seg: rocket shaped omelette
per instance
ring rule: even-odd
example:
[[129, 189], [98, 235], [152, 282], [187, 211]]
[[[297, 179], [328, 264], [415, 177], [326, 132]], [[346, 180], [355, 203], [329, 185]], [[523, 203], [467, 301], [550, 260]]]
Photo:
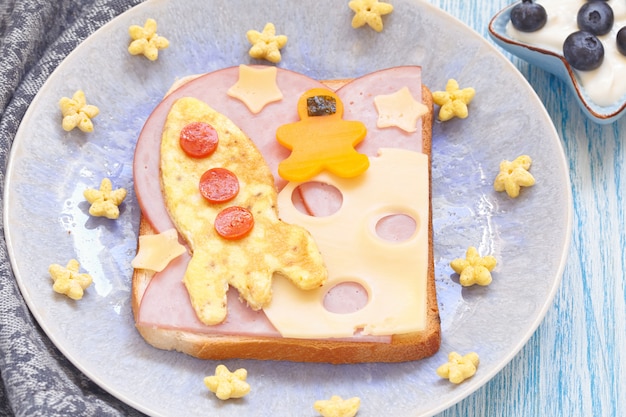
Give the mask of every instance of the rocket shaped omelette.
[[161, 184], [167, 209], [174, 224], [186, 242], [192, 256], [183, 279], [193, 307], [199, 319], [208, 326], [221, 323], [227, 315], [226, 295], [229, 285], [237, 289], [241, 297], [255, 311], [270, 303], [273, 274], [278, 272], [300, 289], [307, 290], [321, 287], [328, 277], [319, 249], [308, 231], [302, 227], [285, 223], [278, 219], [276, 190], [270, 169], [252, 141], [230, 120], [196, 98], [185, 97], [177, 100], [171, 107], [164, 126], [161, 143]]

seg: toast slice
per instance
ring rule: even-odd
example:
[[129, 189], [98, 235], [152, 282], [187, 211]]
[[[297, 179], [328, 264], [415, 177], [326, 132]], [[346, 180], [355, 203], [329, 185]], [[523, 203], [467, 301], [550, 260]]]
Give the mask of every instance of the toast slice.
[[[220, 360], [237, 358], [243, 359], [273, 360], [303, 362], [321, 362], [337, 364], [373, 362], [400, 362], [418, 360], [432, 355], [439, 350], [441, 339], [439, 314], [436, 291], [433, 254], [432, 196], [429, 195], [427, 299], [426, 328], [422, 331], [391, 336], [390, 341], [354, 341], [347, 339], [301, 339], [280, 337], [209, 334], [139, 324], [137, 320], [140, 306], [145, 292], [155, 272], [136, 268], [132, 278], [132, 307], [137, 329], [148, 344], [160, 349], [178, 351], [202, 359]], [[428, 156], [429, 185], [431, 174], [431, 165], [433, 109], [432, 95], [428, 88], [422, 84], [422, 100], [429, 110], [422, 118], [422, 152]], [[139, 236], [155, 233], [149, 222], [142, 216], [140, 222]], [[336, 90], [352, 80], [347, 79], [322, 81], [329, 89]], [[431, 186], [428, 193], [432, 193]]]

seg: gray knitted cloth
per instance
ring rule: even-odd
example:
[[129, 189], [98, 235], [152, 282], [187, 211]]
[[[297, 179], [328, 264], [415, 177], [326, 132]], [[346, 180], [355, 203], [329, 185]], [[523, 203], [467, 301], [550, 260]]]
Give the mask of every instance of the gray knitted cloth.
[[[138, 412], [114, 398], [88, 379], [63, 357], [44, 334], [31, 315], [20, 293], [12, 272], [5, 242], [3, 224], [0, 254], [0, 416], [139, 416]], [[0, 0], [0, 188], [0, 200], [4, 193], [5, 172], [12, 142], [22, 118], [34, 96], [60, 62], [81, 42], [105, 23], [143, 0]]]

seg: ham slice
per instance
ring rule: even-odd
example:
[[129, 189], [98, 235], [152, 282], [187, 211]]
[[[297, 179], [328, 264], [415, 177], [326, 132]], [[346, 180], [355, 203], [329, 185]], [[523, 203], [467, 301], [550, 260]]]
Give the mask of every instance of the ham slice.
[[206, 74], [187, 82], [171, 93], [157, 106], [144, 125], [137, 142], [134, 158], [133, 174], [136, 193], [142, 214], [157, 232], [161, 232], [174, 227], [166, 210], [160, 186], [159, 175], [160, 156], [159, 152], [162, 129], [169, 110], [174, 102], [181, 97], [193, 97], [203, 101], [229, 118], [252, 139], [264, 157], [276, 179], [277, 189], [282, 189], [285, 183], [277, 174], [278, 163], [289, 155], [289, 151], [277, 143], [275, 136], [276, 129], [282, 124], [297, 121], [296, 105], [300, 95], [311, 88], [324, 87], [321, 83], [303, 75], [291, 71], [279, 69], [277, 84], [283, 94], [284, 99], [269, 104], [260, 112], [256, 114], [251, 113], [244, 103], [227, 95], [227, 90], [238, 81], [239, 67], [231, 67]]
[[[268, 104], [261, 112], [254, 114], [240, 101], [227, 95], [228, 89], [237, 82], [239, 71], [237, 66], [202, 75], [184, 84], [167, 96], [155, 109], [146, 122], [137, 142], [133, 167], [136, 193], [142, 214], [158, 233], [174, 227], [166, 208], [160, 186], [160, 157], [159, 152], [162, 128], [170, 108], [178, 98], [193, 97], [203, 101], [229, 118], [254, 141], [273, 173], [278, 191], [286, 184], [277, 174], [278, 163], [288, 156], [289, 151], [276, 142], [275, 134], [278, 126], [298, 120], [296, 108], [298, 99], [306, 90], [325, 86], [319, 82], [301, 74], [278, 68], [277, 84], [283, 95], [283, 100]], [[153, 277], [144, 294], [137, 318], [137, 324], [202, 333], [249, 335], [279, 337], [278, 333], [262, 311], [253, 311], [240, 301], [235, 290], [230, 289], [228, 296], [228, 316], [224, 322], [215, 326], [207, 326], [200, 322], [191, 306], [187, 292], [181, 280], [190, 258], [186, 253], [170, 263], [167, 268]], [[343, 86], [337, 92], [344, 104], [344, 120], [361, 120], [369, 131], [357, 150], [370, 156], [376, 156], [381, 147], [399, 148], [422, 152], [421, 127], [419, 120], [416, 133], [409, 133], [397, 128], [376, 128], [377, 114], [372, 98], [380, 94], [391, 94], [406, 86], [416, 100], [421, 101], [421, 68], [406, 66], [393, 68], [366, 75]], [[312, 215], [326, 215], [341, 203], [341, 194], [329, 189], [325, 184], [308, 183], [298, 189], [302, 208]], [[389, 239], [396, 239], [410, 224], [397, 219], [392, 223]], [[385, 341], [391, 338], [367, 336], [361, 340]], [[333, 309], [341, 308], [342, 303], [335, 300]]]

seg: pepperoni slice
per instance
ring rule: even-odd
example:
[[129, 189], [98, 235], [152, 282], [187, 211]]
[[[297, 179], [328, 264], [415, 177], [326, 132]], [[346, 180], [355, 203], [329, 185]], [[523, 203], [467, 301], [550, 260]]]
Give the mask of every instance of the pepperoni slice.
[[181, 129], [179, 140], [180, 145], [184, 152], [189, 156], [195, 158], [201, 158], [211, 155], [217, 148], [219, 139], [216, 130], [209, 124], [202, 122], [192, 122]]
[[236, 240], [245, 237], [252, 229], [254, 225], [254, 219], [252, 213], [244, 207], [236, 206], [230, 206], [219, 212], [215, 219], [214, 227], [217, 233], [222, 237], [229, 240]]
[[239, 193], [239, 183], [235, 174], [229, 170], [224, 168], [213, 168], [208, 170], [201, 176], [199, 184], [199, 190], [202, 196], [211, 203], [223, 203], [231, 200]]

